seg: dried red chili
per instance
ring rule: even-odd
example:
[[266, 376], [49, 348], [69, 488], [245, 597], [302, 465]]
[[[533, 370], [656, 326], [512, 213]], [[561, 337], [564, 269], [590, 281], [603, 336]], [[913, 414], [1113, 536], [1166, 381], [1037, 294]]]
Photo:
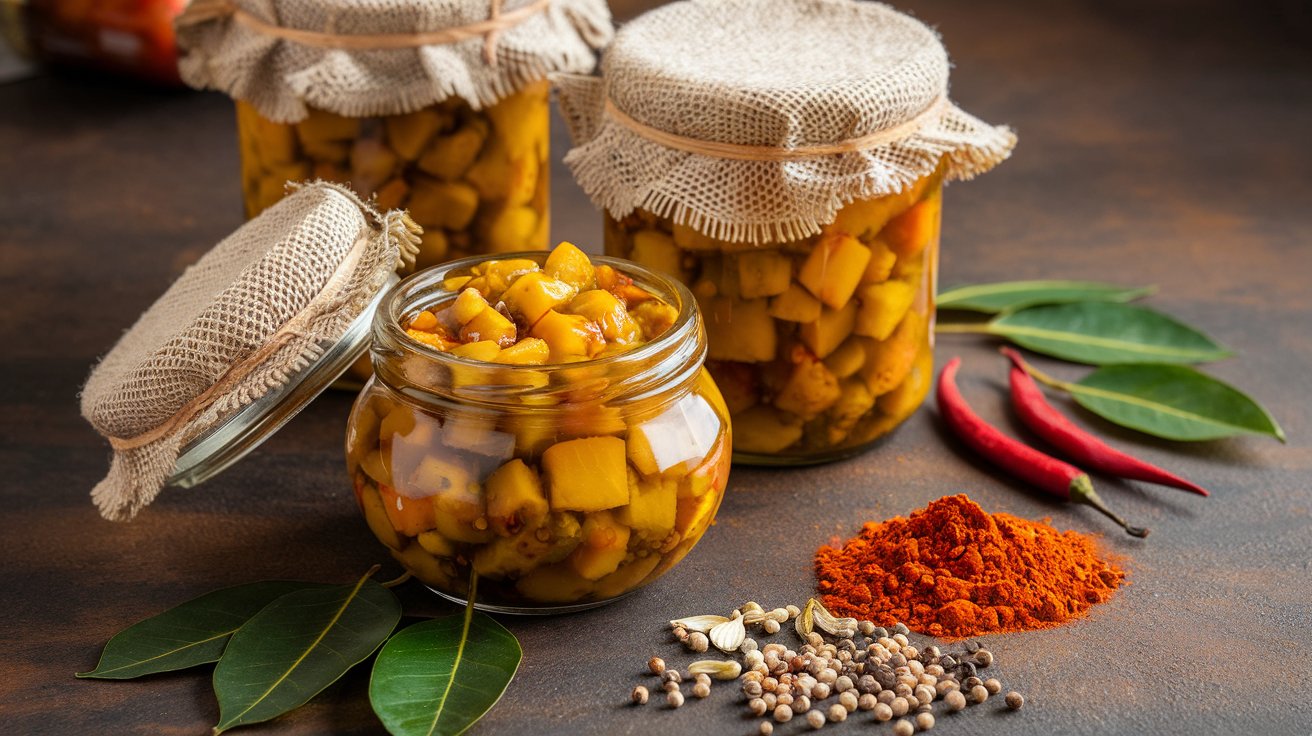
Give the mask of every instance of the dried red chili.
[[940, 413], [950, 430], [989, 461], [1018, 478], [1055, 497], [1089, 505], [1114, 521], [1132, 536], [1147, 537], [1148, 529], [1133, 526], [1107, 508], [1094, 489], [1088, 474], [1067, 463], [1041, 452], [1007, 436], [974, 413], [962, 396], [955, 382], [955, 376], [961, 362], [960, 358], [953, 358], [940, 373], [937, 392], [937, 402]]
[[1021, 421], [1036, 434], [1057, 448], [1066, 456], [1086, 467], [1119, 477], [1156, 483], [1186, 490], [1205, 496], [1210, 495], [1207, 490], [1183, 478], [1117, 450], [1076, 426], [1046, 401], [1040, 388], [1028, 372], [1029, 368], [1019, 353], [1012, 348], [1003, 348], [1001, 352], [1011, 360], [1010, 384], [1012, 403]]

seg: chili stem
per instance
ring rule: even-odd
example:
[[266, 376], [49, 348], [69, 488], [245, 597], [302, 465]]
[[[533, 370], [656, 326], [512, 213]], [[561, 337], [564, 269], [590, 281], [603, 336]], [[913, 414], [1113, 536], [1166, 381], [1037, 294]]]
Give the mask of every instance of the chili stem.
[[1140, 538], [1145, 538], [1150, 533], [1148, 529], [1129, 525], [1124, 519], [1110, 510], [1104, 503], [1093, 487], [1088, 474], [1083, 474], [1071, 480], [1070, 489], [1071, 499], [1092, 507], [1112, 520], [1124, 529], [1128, 534]]
[[[1013, 360], [1019, 361], [1019, 365], [1030, 375], [1040, 382], [1048, 386], [1068, 393], [1072, 393], [1073, 384], [1056, 378], [1042, 371], [1020, 358], [1018, 353]], [[1006, 355], [1006, 347], [999, 349]]]
[[392, 580], [380, 584], [386, 588], [392, 588], [400, 585], [408, 581], [412, 577], [412, 573], [411, 574], [408, 570], [398, 577]]

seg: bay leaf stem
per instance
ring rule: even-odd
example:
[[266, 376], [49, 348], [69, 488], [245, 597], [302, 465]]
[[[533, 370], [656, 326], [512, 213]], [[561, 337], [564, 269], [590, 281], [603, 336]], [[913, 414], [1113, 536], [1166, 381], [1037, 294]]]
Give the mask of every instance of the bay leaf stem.
[[982, 323], [938, 323], [935, 327], [935, 332], [940, 334], [953, 333], [988, 334], [992, 333], [989, 323], [984, 322]]

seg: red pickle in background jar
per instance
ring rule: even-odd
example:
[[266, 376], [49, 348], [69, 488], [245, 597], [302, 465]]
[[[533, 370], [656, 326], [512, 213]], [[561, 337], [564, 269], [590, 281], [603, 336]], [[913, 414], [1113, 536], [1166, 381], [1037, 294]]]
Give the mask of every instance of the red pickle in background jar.
[[599, 78], [558, 74], [562, 105], [577, 146], [565, 157], [582, 187], [605, 214], [605, 251], [677, 277], [688, 285], [701, 306], [709, 340], [708, 368], [723, 392], [736, 426], [734, 458], [758, 464], [803, 464], [837, 459], [860, 451], [901, 423], [920, 406], [931, 384], [935, 286], [944, 182], [980, 175], [1007, 157], [1016, 141], [1009, 129], [986, 124], [956, 107], [947, 97], [949, 59], [937, 35], [923, 24], [882, 4], [838, 0], [692, 0], [663, 6], [624, 26], [603, 56]]

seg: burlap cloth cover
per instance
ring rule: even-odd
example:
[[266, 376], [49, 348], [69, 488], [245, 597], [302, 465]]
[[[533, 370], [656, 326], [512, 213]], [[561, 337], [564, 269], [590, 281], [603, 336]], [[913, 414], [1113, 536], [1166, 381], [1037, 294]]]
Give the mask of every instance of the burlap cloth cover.
[[564, 159], [595, 204], [620, 217], [640, 207], [723, 240], [753, 242], [790, 241], [816, 234], [849, 201], [893, 193], [930, 172], [946, 156], [949, 179], [968, 179], [1006, 159], [1017, 140], [1008, 128], [989, 125], [956, 108], [947, 98], [949, 61], [937, 35], [925, 25], [882, 4], [852, 0], [690, 0], [661, 7], [624, 26], [603, 56], [600, 78], [556, 74], [562, 107], [577, 145]]
[[253, 104], [267, 119], [288, 124], [305, 118], [308, 106], [355, 117], [409, 113], [455, 95], [480, 109], [553, 72], [589, 72], [595, 65], [595, 50], [610, 40], [613, 30], [606, 0], [194, 0], [177, 21], [178, 43], [185, 53], [180, 62], [181, 77], [193, 87], [216, 89]]
[[154, 499], [170, 475], [184, 445], [253, 400], [283, 385], [341, 336], [399, 266], [414, 262], [419, 228], [402, 212], [376, 213], [345, 188], [323, 183], [306, 185], [228, 236], [186, 271], [137, 321], [93, 370], [81, 394], [82, 414], [115, 449], [109, 473], [91, 493], [103, 516], [115, 520], [129, 519]]

